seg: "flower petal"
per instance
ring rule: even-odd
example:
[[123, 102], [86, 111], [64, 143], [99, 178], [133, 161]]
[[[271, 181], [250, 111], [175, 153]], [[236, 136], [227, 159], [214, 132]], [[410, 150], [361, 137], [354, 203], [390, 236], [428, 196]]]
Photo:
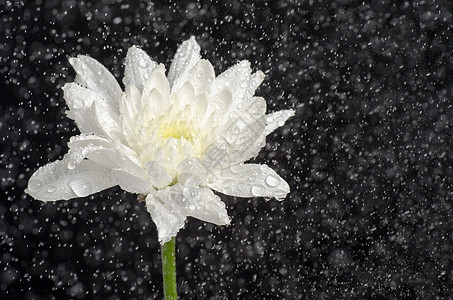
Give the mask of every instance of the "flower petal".
[[265, 146], [265, 140], [264, 129], [266, 125], [264, 116], [249, 124], [245, 124], [238, 121], [232, 123], [230, 128], [226, 131], [224, 136], [228, 142], [228, 152], [229, 154], [226, 158], [226, 165], [234, 165], [238, 163], [246, 161], [257, 156], [261, 148]]
[[248, 81], [250, 80], [251, 72], [250, 61], [244, 60], [238, 63], [225, 71], [215, 78], [214, 82], [212, 83], [211, 92], [213, 95], [217, 93], [221, 90], [226, 87], [232, 92], [233, 98], [235, 102], [246, 100], [244, 99], [245, 91], [248, 87]]
[[280, 177], [277, 173], [266, 165], [252, 164], [238, 164], [227, 168], [216, 171], [216, 176], [212, 183], [209, 183], [208, 186], [213, 189], [224, 194], [241, 197], [274, 197], [282, 201], [290, 191], [289, 186], [285, 180]]
[[214, 69], [212, 65], [208, 60], [200, 59], [191, 69], [189, 73], [190, 75], [188, 79], [193, 87], [195, 92], [195, 95], [199, 95], [203, 93], [208, 93], [210, 89], [211, 84], [215, 78], [215, 74]]
[[125, 75], [123, 79], [125, 86], [133, 85], [137, 88], [140, 93], [143, 91], [144, 84], [153, 70], [157, 65], [157, 63], [151, 60], [147, 53], [140, 49], [135, 46], [131, 46], [128, 50], [125, 61]]
[[197, 198], [192, 202], [196, 202], [194, 208], [188, 210], [188, 215], [194, 217], [203, 221], [213, 223], [217, 225], [226, 225], [230, 224], [230, 218], [228, 217], [228, 213], [225, 207], [225, 203], [216, 195], [210, 189], [206, 188], [198, 188], [199, 192], [195, 194]]
[[119, 107], [119, 103], [122, 91], [118, 83], [113, 75], [100, 63], [96, 60], [90, 57], [82, 55], [78, 55], [77, 58], [70, 58], [69, 61], [75, 70], [77, 74], [75, 81], [85, 87], [97, 93], [106, 100], [112, 110], [118, 113]]
[[[147, 209], [151, 216], [153, 221], [156, 225], [158, 232], [158, 240], [162, 245], [171, 240], [184, 225], [186, 217], [164, 204], [154, 193], [149, 193], [146, 198], [146, 205]], [[166, 195], [161, 195], [164, 197]]]
[[44, 201], [49, 201], [66, 200], [79, 197], [84, 197], [116, 185], [110, 182], [109, 171], [98, 164], [84, 160], [72, 169], [68, 169], [67, 156], [61, 160], [55, 161], [40, 168], [31, 176], [26, 191], [29, 195], [36, 199]]
[[95, 132], [98, 135], [113, 137], [118, 137], [117, 132], [119, 132], [118, 122], [119, 124], [119, 115], [117, 110], [112, 109], [111, 105], [99, 94], [76, 83], [68, 83], [63, 87], [64, 97], [69, 108], [68, 116], [75, 120], [79, 130], [83, 133]]
[[135, 175], [130, 172], [123, 169], [118, 169], [116, 168], [111, 171], [110, 176], [111, 182], [119, 186], [124, 190], [131, 193], [142, 194], [147, 194], [154, 189], [152, 185], [147, 181], [140, 177]]
[[177, 91], [187, 80], [190, 75], [190, 71], [195, 64], [200, 60], [200, 46], [196, 43], [195, 37], [191, 36], [190, 38], [181, 44], [177, 50], [172, 62], [169, 70], [168, 77], [172, 91]]
[[170, 90], [169, 83], [165, 74], [165, 68], [163, 64], [159, 64], [152, 72], [149, 76], [145, 84], [142, 95], [142, 108], [152, 108], [154, 114], [159, 113], [163, 113], [169, 104]]
[[[177, 169], [177, 173], [180, 174], [188, 174], [186, 173], [192, 174], [198, 177], [201, 181], [201, 185], [205, 185], [207, 184], [207, 180], [209, 176], [209, 166], [207, 165], [203, 165], [201, 161], [198, 158], [188, 157], [185, 159], [178, 165]], [[179, 177], [177, 181], [181, 181]]]
[[149, 179], [152, 185], [157, 188], [160, 189], [165, 187], [171, 184], [172, 180], [172, 179], [161, 165], [159, 162], [154, 161], [150, 161], [145, 164], [145, 166], [148, 172]]
[[267, 124], [265, 130], [265, 134], [267, 135], [272, 132], [277, 128], [283, 126], [287, 119], [295, 115], [295, 111], [293, 110], [282, 110], [266, 115], [266, 122]]
[[[82, 134], [78, 136], [71, 137], [68, 146], [73, 153], [78, 153], [81, 159], [87, 158], [91, 161], [103, 166], [108, 169], [112, 169], [116, 168], [125, 170], [143, 179], [147, 179], [147, 175], [132, 149], [129, 148], [120, 143], [94, 135], [86, 134]], [[71, 164], [75, 164], [78, 162], [74, 162]]]

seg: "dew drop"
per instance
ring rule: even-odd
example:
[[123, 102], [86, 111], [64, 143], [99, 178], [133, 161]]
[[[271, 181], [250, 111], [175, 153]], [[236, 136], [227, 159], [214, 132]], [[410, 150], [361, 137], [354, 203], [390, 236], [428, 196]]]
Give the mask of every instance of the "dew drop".
[[287, 194], [283, 192], [276, 192], [278, 193], [274, 193], [273, 197], [274, 195], [274, 198], [278, 201], [283, 201], [285, 199]]
[[67, 168], [70, 169], [74, 169], [76, 166], [75, 162], [72, 160], [71, 160], [67, 162]]
[[50, 193], [54, 193], [56, 191], [56, 187], [53, 185], [51, 185], [47, 187], [47, 192]]
[[138, 66], [139, 64], [139, 67], [143, 68], [147, 68], [149, 66], [149, 62], [148, 61], [143, 59], [139, 59]]
[[280, 179], [275, 176], [271, 175], [268, 175], [265, 180], [266, 184], [267, 184], [272, 187], [275, 187], [279, 185], [280, 183]]
[[254, 185], [253, 187], [252, 185], [251, 191], [254, 196], [262, 196], [263, 194], [263, 189], [264, 191], [263, 187], [262, 187], [258, 185]]
[[227, 187], [223, 188], [223, 194], [228, 195], [230, 195], [232, 192], [232, 188], [230, 187]]
[[82, 178], [72, 178], [68, 183], [68, 184], [71, 189], [76, 195], [80, 197], [84, 197], [90, 195], [92, 190], [92, 185], [86, 180]]

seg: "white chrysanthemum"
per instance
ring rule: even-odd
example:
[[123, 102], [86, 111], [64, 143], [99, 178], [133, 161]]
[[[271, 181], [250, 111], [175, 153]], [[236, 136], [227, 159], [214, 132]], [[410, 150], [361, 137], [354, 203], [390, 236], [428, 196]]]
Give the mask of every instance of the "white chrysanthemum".
[[111, 73], [97, 61], [85, 55], [69, 59], [77, 74], [75, 82], [64, 85], [64, 97], [69, 108], [68, 117], [74, 119], [82, 134], [70, 138], [68, 153], [62, 159], [39, 168], [29, 180], [27, 192], [36, 199], [47, 201], [84, 197], [116, 185], [129, 192], [146, 195], [146, 205], [158, 230], [159, 241], [163, 244], [171, 239], [183, 226], [187, 215], [223, 226], [230, 222], [224, 203], [212, 190], [225, 194], [241, 197], [272, 197], [283, 199], [289, 191], [289, 186], [277, 173], [265, 165], [243, 163], [256, 156], [265, 143], [265, 137], [295, 113], [290, 109], [266, 115], [266, 103], [263, 98], [254, 96], [255, 90], [263, 80], [264, 74], [259, 71], [252, 75], [249, 61], [243, 61], [216, 77], [212, 65], [206, 60], [200, 59], [200, 48], [193, 37], [179, 47], [166, 76], [164, 66], [151, 60], [145, 52], [136, 47], [129, 48], [125, 61], [124, 92]]

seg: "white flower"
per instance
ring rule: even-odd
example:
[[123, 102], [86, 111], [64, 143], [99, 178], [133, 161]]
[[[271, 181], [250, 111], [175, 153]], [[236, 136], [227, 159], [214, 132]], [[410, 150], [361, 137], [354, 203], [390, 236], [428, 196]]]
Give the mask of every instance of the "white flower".
[[159, 240], [162, 244], [170, 240], [183, 227], [187, 215], [219, 225], [229, 224], [229, 218], [224, 204], [212, 190], [225, 194], [241, 197], [273, 197], [283, 200], [289, 191], [289, 186], [277, 173], [265, 165], [243, 163], [256, 156], [265, 143], [265, 137], [295, 113], [291, 110], [285, 110], [266, 115], [266, 101], [261, 97], [255, 97], [254, 92], [265, 77], [261, 71], [251, 74], [250, 62], [244, 60], [216, 77], [209, 61], [200, 58], [200, 47], [192, 36], [179, 47], [166, 76], [164, 66], [151, 60], [145, 52], [134, 46], [128, 50], [125, 62], [124, 93], [111, 73], [97, 61], [87, 56], [79, 56], [69, 59], [77, 74], [74, 83], [68, 83], [63, 87], [65, 100], [69, 108], [67, 116], [75, 120], [81, 134], [70, 139], [68, 152], [63, 159], [39, 168], [31, 177], [26, 192], [36, 199], [47, 201], [84, 197], [108, 188], [118, 185], [125, 191], [146, 195], [146, 206], [157, 227]]

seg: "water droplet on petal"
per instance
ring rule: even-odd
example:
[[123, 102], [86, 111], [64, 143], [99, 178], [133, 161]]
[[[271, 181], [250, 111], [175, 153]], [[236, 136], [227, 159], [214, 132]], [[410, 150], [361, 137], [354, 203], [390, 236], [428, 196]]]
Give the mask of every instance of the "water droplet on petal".
[[283, 192], [275, 192], [277, 193], [273, 193], [275, 194], [273, 195], [276, 200], [279, 201], [283, 201], [286, 197], [287, 193]]
[[51, 185], [47, 187], [47, 192], [50, 193], [54, 193], [56, 191], [56, 187], [53, 185]]
[[92, 190], [92, 186], [89, 182], [82, 178], [72, 178], [68, 183], [68, 184], [71, 189], [76, 195], [80, 197], [84, 197], [90, 195], [90, 194]]
[[247, 188], [246, 187], [244, 183], [241, 182], [237, 184], [237, 189], [243, 191]]
[[257, 185], [253, 185], [251, 189], [251, 193], [255, 196], [262, 196], [263, 194], [263, 190], [264, 190], [262, 186]]
[[72, 160], [71, 160], [67, 162], [67, 168], [70, 169], [74, 169], [76, 166], [75, 162]]
[[223, 188], [223, 194], [228, 195], [230, 195], [232, 192], [232, 188], [230, 187], [227, 187]]
[[266, 184], [267, 184], [272, 187], [275, 187], [279, 185], [280, 183], [280, 179], [273, 175], [268, 175], [265, 180]]
[[139, 67], [143, 68], [147, 68], [149, 66], [149, 62], [146, 60], [142, 59], [138, 59], [139, 61], [138, 63]]

